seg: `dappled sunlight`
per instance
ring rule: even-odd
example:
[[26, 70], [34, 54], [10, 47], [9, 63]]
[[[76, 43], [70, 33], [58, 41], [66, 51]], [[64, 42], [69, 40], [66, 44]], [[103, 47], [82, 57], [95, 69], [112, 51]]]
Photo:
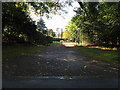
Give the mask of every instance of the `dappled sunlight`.
[[110, 69], [117, 71], [120, 69], [113, 67]]
[[77, 61], [74, 59], [68, 59], [64, 58], [66, 59], [62, 59], [60, 60], [69, 61]]
[[93, 63], [97, 63], [99, 61], [94, 60], [90, 61]]
[[76, 59], [64, 58], [56, 58], [57, 60], [64, 61], [76, 61]]
[[[2, 74], [3, 78], [7, 79], [7, 77], [25, 76], [25, 78], [28, 76], [35, 77], [61, 76], [59, 79], [66, 79], [62, 76], [79, 76], [83, 81], [85, 81], [83, 77], [112, 77], [112, 78], [117, 76], [117, 72], [119, 67], [117, 67], [118, 63], [119, 56], [117, 50], [120, 45], [120, 38], [119, 33], [117, 33], [119, 25], [119, 21], [118, 21], [116, 13], [119, 13], [118, 7], [120, 3], [110, 3], [100, 2], [96, 3], [92, 2], [91, 3], [87, 2], [86, 3], [75, 0], [68, 2], [60, 0], [52, 0], [55, 2], [39, 2], [40, 0], [37, 3], [35, 2], [30, 3], [26, 2], [19, 2], [9, 3], [7, 2], [2, 4], [2, 11], [3, 21], [2, 32], [3, 30], [2, 37], [2, 70]], [[30, 87], [35, 84], [33, 79]], [[78, 85], [80, 83], [75, 81]], [[111, 48], [115, 46], [117, 48]], [[105, 86], [102, 82], [103, 86]], [[94, 86], [93, 84], [90, 85]], [[71, 79], [73, 78], [68, 78]], [[72, 82], [71, 85], [72, 87]]]
[[96, 60], [90, 60], [85, 63], [89, 64], [94, 63], [98, 63], [98, 61]]
[[75, 47], [76, 44], [77, 46], [77, 43], [73, 42], [64, 42], [61, 44], [67, 47]]
[[87, 48], [95, 48], [103, 50], [108, 50], [117, 51], [117, 48], [110, 48], [97, 46], [90, 46]]

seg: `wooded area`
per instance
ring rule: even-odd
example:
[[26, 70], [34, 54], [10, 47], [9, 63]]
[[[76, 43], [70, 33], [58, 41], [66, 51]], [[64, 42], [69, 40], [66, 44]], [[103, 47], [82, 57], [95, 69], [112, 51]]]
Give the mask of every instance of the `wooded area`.
[[[66, 26], [66, 28], [68, 31], [63, 32], [64, 34], [65, 32], [64, 37], [71, 40], [76, 42], [81, 43], [81, 45], [85, 44], [90, 45], [94, 45], [110, 47], [116, 47], [120, 46], [120, 29], [119, 31], [120, 23], [120, 2], [77, 2], [80, 4], [80, 8], [79, 8], [74, 12], [76, 12], [76, 16], [73, 17], [68, 26]], [[21, 43], [28, 42], [34, 44], [43, 44], [45, 45], [52, 42], [52, 37], [56, 35], [52, 31], [51, 35], [47, 30], [45, 24], [45, 23], [41, 18], [39, 22], [37, 22], [37, 27], [35, 24], [32, 20], [29, 15], [28, 7], [29, 5], [33, 6], [36, 13], [40, 15], [42, 17], [45, 13], [47, 17], [50, 17], [46, 14], [53, 13], [55, 13], [63, 7], [59, 2], [26, 2], [6, 2], [2, 3], [2, 30], [3, 34], [2, 35], [3, 39], [3, 43], [14, 43], [12, 42]], [[70, 4], [68, 2], [64, 4]]]
[[[74, 0], [68, 1], [70, 0], [63, 0], [62, 4], [59, 0], [52, 0], [55, 2], [2, 2], [2, 63], [2, 81], [3, 81], [2, 85], [3, 89], [10, 88], [39, 88], [43, 87], [47, 88], [47, 82], [50, 88], [57, 88], [55, 87], [64, 88], [70, 86], [70, 88], [114, 88], [118, 88], [118, 84], [119, 74], [118, 76], [119, 69], [120, 47], [119, 49], [120, 43], [120, 2], [78, 2]], [[57, 18], [56, 22], [49, 22], [49, 19], [59, 16], [65, 19], [59, 20], [62, 18]], [[48, 24], [51, 26], [56, 26], [55, 28], [53, 27], [50, 28], [46, 25]], [[65, 21], [67, 25], [61, 26], [60, 23], [65, 24]], [[67, 9], [64, 8], [72, 8], [71, 12]], [[66, 14], [65, 18], [61, 16]], [[32, 16], [31, 13], [35, 13]], [[62, 85], [66, 83], [68, 85]], [[67, 11], [69, 12], [66, 16]], [[77, 6], [76, 10], [74, 8]], [[70, 12], [70, 17], [68, 16]]]
[[[71, 21], [70, 21], [68, 26], [66, 27], [69, 32], [68, 33], [68, 39], [72, 39], [70, 40], [75, 41], [82, 44], [83, 45], [90, 45], [88, 44], [94, 45], [110, 47], [119, 47], [120, 45], [120, 29], [119, 31], [120, 25], [120, 2], [88, 2], [84, 3], [80, 3], [81, 7], [76, 11], [77, 15], [73, 17]], [[69, 33], [71, 34], [69, 37]]]
[[[32, 19], [31, 19], [29, 15], [28, 6], [30, 5], [34, 6], [35, 11], [36, 9], [36, 13], [37, 13], [41, 15], [42, 17], [41, 13], [42, 14], [46, 12], [49, 13], [49, 12], [45, 10], [49, 9], [47, 7], [51, 8], [53, 7], [50, 7], [49, 4], [52, 5], [52, 3], [46, 2], [48, 3], [38, 3], [36, 4], [32, 2], [27, 3], [23, 2], [4, 2], [6, 3], [2, 3], [2, 32], [3, 32], [2, 34], [3, 44], [6, 43], [26, 43], [37, 44], [41, 44], [45, 45], [52, 42], [52, 37], [46, 34], [48, 33], [44, 22], [41, 17], [39, 23], [38, 21], [36, 26], [35, 23]], [[38, 7], [39, 6], [39, 9], [41, 11], [38, 13], [37, 10]], [[49, 6], [44, 7], [43, 7], [44, 5], [46, 4]], [[38, 5], [37, 7], [34, 5]], [[42, 7], [44, 8], [40, 8], [41, 7]], [[46, 8], [48, 9], [45, 9]]]

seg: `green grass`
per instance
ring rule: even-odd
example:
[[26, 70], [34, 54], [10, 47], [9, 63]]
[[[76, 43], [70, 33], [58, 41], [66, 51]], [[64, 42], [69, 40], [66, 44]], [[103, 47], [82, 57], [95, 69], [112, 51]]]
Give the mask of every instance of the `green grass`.
[[57, 41], [53, 41], [53, 44], [62, 43], [58, 41]]
[[118, 53], [117, 51], [103, 50], [95, 48], [81, 47], [77, 47], [76, 47], [78, 51], [79, 49], [79, 52], [83, 53], [85, 56], [90, 57], [97, 60], [101, 60], [105, 62], [107, 62], [111, 64], [118, 64], [118, 56], [119, 58]]
[[12, 58], [18, 56], [25, 55], [29, 55], [27, 54], [33, 53], [40, 50], [44, 49], [46, 46], [41, 45], [37, 46], [33, 45], [25, 45], [21, 44], [23, 45], [18, 44], [17, 45], [7, 46], [8, 47], [3, 46], [2, 51], [2, 58], [3, 60]]
[[53, 43], [49, 43], [48, 45], [51, 45], [60, 43], [62, 42], [57, 41], [53, 41]]
[[[42, 50], [46, 47], [48, 46], [38, 45], [39, 46], [32, 45], [18, 44], [14, 45], [4, 46], [2, 48], [2, 60], [13, 58], [17, 56], [22, 56], [20, 55], [24, 56], [22, 55], [27, 55], [31, 53], [38, 52], [36, 51]], [[54, 42], [48, 45], [51, 45], [56, 44], [61, 42], [56, 41], [52, 41]]]

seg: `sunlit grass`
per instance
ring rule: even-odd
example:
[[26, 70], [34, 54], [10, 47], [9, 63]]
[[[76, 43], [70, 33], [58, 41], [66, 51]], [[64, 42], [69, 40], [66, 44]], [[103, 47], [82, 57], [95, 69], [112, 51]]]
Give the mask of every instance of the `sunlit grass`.
[[98, 46], [90, 46], [87, 48], [96, 48], [104, 50], [110, 50], [117, 51], [117, 48], [110, 48]]
[[62, 42], [57, 41], [53, 41], [53, 43], [49, 43], [48, 46], [60, 43]]
[[118, 56], [119, 58], [118, 53], [117, 51], [107, 50], [103, 50], [98, 48], [94, 48], [90, 47], [92, 48], [86, 47], [76, 47], [79, 51], [80, 52], [84, 54], [84, 55], [92, 58], [97, 60], [101, 60], [112, 64], [118, 64]]
[[28, 54], [36, 52], [45, 48], [45, 46], [41, 45], [37, 46], [33, 45], [21, 45], [19, 44], [17, 45], [8, 46], [4, 47], [3, 45], [2, 52], [2, 58], [3, 60], [12, 58], [18, 56], [24, 55], [28, 55]]
[[57, 41], [53, 41], [52, 45], [53, 44], [62, 43], [58, 41]]

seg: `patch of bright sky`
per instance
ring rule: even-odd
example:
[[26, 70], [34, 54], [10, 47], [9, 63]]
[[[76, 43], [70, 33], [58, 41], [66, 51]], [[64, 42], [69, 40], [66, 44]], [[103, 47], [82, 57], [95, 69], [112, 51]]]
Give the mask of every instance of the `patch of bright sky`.
[[72, 10], [74, 10], [74, 6], [75, 7], [79, 7], [79, 4], [76, 2], [75, 2], [71, 5], [73, 5], [73, 7], [71, 6], [70, 5], [67, 9], [67, 7], [64, 9], [68, 11], [68, 13], [67, 14], [61, 15], [55, 15], [51, 18], [53, 19], [48, 19], [44, 17], [45, 18], [43, 18], [45, 22], [48, 29], [54, 29], [52, 30], [56, 31], [56, 27], [57, 28], [65, 30], [65, 26], [67, 26], [69, 21], [71, 20], [74, 15], [76, 15], [76, 13]]
[[[67, 14], [59, 15], [53, 15], [52, 18], [49, 19], [44, 16], [43, 18], [48, 29], [53, 29], [56, 33], [56, 28], [59, 28], [60, 31], [57, 32], [60, 32], [62, 30], [60, 29], [65, 30], [65, 26], [67, 26], [69, 21], [71, 20], [74, 15], [76, 15], [76, 14], [73, 10], [75, 9], [73, 8], [78, 8], [79, 6], [78, 2], [74, 1], [72, 4], [72, 6], [65, 7], [64, 10], [68, 11], [68, 13]], [[41, 17], [37, 17], [34, 13], [35, 12], [31, 12], [31, 17], [36, 21]]]

